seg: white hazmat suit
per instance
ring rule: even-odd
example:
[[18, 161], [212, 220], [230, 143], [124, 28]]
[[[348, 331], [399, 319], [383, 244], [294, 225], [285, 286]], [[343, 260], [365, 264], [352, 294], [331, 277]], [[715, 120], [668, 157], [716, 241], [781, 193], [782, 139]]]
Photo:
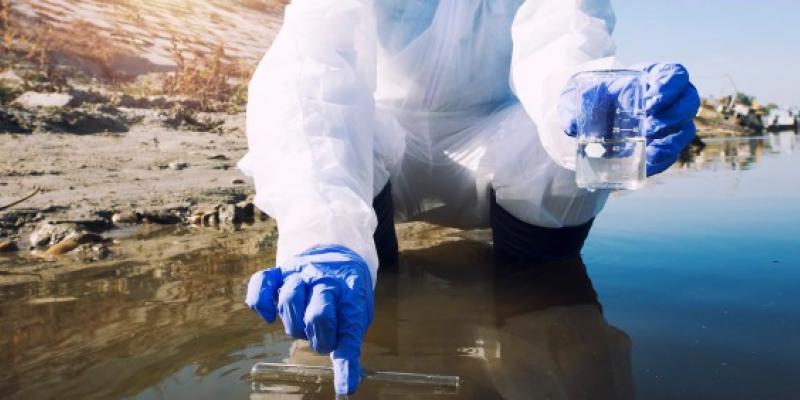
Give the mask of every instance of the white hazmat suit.
[[569, 78], [578, 71], [610, 68], [616, 64], [611, 36], [615, 18], [608, 0], [295, 0], [286, 9], [284, 24], [250, 83], [247, 123], [249, 151], [238, 166], [256, 182], [256, 205], [277, 220], [279, 232], [277, 265], [318, 244], [341, 244], [353, 250], [366, 260], [375, 283], [378, 260], [372, 236], [377, 224], [371, 200], [390, 180], [397, 218], [430, 220], [458, 227], [488, 226], [489, 187], [495, 190], [497, 203], [520, 220], [536, 226], [554, 228], [584, 224], [602, 209], [608, 193], [579, 190], [574, 183], [575, 140], [563, 134], [556, 111], [559, 96]]

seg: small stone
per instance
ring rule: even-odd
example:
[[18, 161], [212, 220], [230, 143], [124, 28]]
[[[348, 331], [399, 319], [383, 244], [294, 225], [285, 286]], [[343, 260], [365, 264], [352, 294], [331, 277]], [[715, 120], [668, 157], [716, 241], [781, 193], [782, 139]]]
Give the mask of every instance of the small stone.
[[120, 211], [122, 212], [117, 212], [112, 215], [112, 222], [116, 224], [133, 224], [139, 222], [139, 217], [136, 212], [128, 211]]
[[56, 244], [52, 246], [50, 246], [44, 254], [46, 256], [55, 256], [65, 254], [74, 250], [79, 247], [87, 245], [91, 246], [93, 244], [98, 243], [102, 243], [106, 240], [102, 236], [92, 233], [75, 233]]
[[78, 234], [82, 231], [77, 224], [71, 223], [54, 223], [50, 221], [46, 221], [41, 224], [31, 233], [30, 238], [31, 246], [35, 247], [58, 243], [62, 241], [66, 238], [73, 235]]
[[245, 183], [244, 179], [238, 178], [236, 178], [231, 181], [232, 184], [236, 184], [238, 185], [243, 184]]
[[49, 108], [54, 107], [59, 108], [67, 106], [72, 100], [72, 96], [65, 93], [43, 93], [28, 91], [16, 98], [12, 103], [25, 109]]
[[168, 167], [173, 170], [182, 170], [187, 168], [188, 167], [188, 163], [181, 161], [175, 161], [168, 164]]
[[17, 242], [13, 241], [0, 241], [0, 253], [18, 251], [19, 249]]
[[71, 239], [66, 239], [52, 246], [47, 249], [44, 254], [46, 256], [53, 256], [62, 255], [67, 253], [79, 247], [80, 243], [75, 240]]
[[24, 79], [18, 75], [15, 71], [11, 70], [6, 70], [0, 74], [0, 81], [3, 81], [7, 83], [18, 84], [24, 84]]

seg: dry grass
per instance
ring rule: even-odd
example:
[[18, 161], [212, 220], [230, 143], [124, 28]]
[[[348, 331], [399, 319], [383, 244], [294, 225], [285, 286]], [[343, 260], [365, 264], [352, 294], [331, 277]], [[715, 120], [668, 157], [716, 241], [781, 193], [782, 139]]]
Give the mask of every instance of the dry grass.
[[24, 19], [11, 13], [10, 0], [0, 0], [0, 33], [2, 37], [3, 56], [1, 62], [7, 66], [21, 67], [26, 70], [35, 69], [37, 73], [27, 74], [25, 78], [46, 82], [48, 87], [57, 90], [66, 87], [66, 77], [77, 71], [70, 71], [68, 60], [75, 60], [92, 65], [100, 74], [95, 77], [115, 83], [118, 78], [112, 65], [112, 60], [116, 53], [114, 46], [109, 40], [98, 33], [94, 26], [86, 22], [79, 21], [64, 29], [55, 29], [42, 24], [30, 24]]
[[[96, 78], [115, 89], [134, 96], [164, 95], [185, 97], [198, 105], [196, 111], [214, 111], [239, 112], [243, 110], [247, 96], [247, 83], [255, 67], [228, 57], [222, 44], [217, 44], [210, 53], [184, 49], [201, 47], [186, 45], [194, 43], [187, 39], [173, 38], [172, 58], [176, 66], [172, 72], [145, 77], [134, 81], [134, 77], [122, 76], [115, 70], [114, 61], [124, 54], [123, 46], [105, 35], [89, 22], [77, 21], [66, 28], [54, 29], [45, 24], [33, 22], [12, 13], [9, 0], [0, 0], [0, 36], [2, 40], [0, 55], [0, 71], [6, 67], [12, 67], [32, 84], [26, 83], [26, 88], [41, 91], [60, 91], [68, 89], [67, 78]], [[244, 0], [248, 7], [260, 10], [283, 9], [268, 1]], [[5, 101], [17, 93], [0, 93], [0, 100]]]
[[246, 100], [246, 82], [252, 72], [252, 68], [227, 61], [224, 48], [220, 43], [209, 56], [193, 51], [190, 58], [180, 49], [177, 40], [173, 40], [173, 57], [177, 68], [164, 79], [162, 87], [164, 94], [187, 96], [194, 100], [198, 101], [202, 111], [222, 111], [235, 112], [240, 110]]
[[16, 32], [12, 31], [8, 26], [10, 22], [10, 0], [0, 0], [0, 32], [3, 36], [3, 48], [7, 52], [13, 42]]

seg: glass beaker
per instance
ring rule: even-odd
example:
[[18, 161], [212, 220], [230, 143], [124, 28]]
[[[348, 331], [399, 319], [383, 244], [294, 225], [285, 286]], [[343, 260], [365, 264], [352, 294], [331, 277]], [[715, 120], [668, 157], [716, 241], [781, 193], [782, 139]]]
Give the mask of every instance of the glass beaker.
[[577, 110], [577, 136], [576, 183], [578, 187], [591, 190], [602, 189], [620, 189], [635, 190], [643, 185], [646, 177], [645, 152], [646, 146], [643, 95], [644, 89], [643, 72], [634, 70], [602, 70], [581, 72], [574, 76]]

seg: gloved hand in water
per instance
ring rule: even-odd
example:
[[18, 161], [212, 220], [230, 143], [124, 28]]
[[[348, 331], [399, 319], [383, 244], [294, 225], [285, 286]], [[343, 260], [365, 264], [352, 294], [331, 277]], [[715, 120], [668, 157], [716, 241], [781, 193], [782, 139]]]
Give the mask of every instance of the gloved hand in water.
[[[700, 105], [700, 99], [696, 89], [689, 79], [688, 71], [680, 64], [640, 64], [630, 68], [644, 72], [644, 88], [645, 134], [647, 141], [646, 157], [647, 175], [651, 176], [663, 172], [676, 161], [681, 152], [695, 136], [694, 118]], [[587, 89], [584, 93], [574, 93], [577, 89], [574, 80], [570, 81], [562, 93], [559, 103], [559, 114], [564, 132], [571, 136], [577, 135], [579, 119], [588, 125], [600, 121], [609, 121], [605, 113], [612, 113], [618, 108], [632, 108], [630, 80], [617, 79], [598, 83], [597, 87]], [[597, 115], [578, 118], [578, 101], [591, 105]], [[608, 132], [611, 127], [600, 127], [599, 131]]]
[[364, 335], [373, 317], [373, 289], [371, 276], [365, 261], [354, 252], [343, 246], [322, 246], [313, 248], [293, 258], [289, 264], [257, 272], [250, 278], [245, 302], [265, 320], [271, 324], [279, 314], [284, 325], [286, 334], [296, 338], [308, 340], [311, 348], [320, 353], [330, 353], [334, 372], [334, 386], [337, 394], [351, 394], [357, 389], [363, 372], [359, 363], [360, 350]]

